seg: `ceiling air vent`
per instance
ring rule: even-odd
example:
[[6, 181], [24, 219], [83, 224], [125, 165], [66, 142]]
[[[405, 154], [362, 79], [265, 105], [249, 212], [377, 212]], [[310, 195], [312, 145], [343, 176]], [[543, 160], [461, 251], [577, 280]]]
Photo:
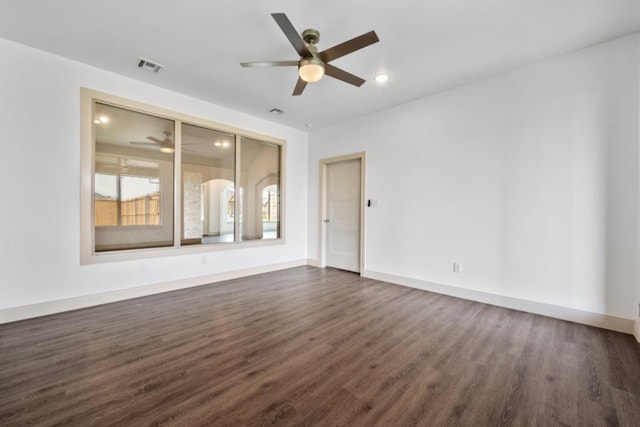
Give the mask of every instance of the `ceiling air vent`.
[[138, 67], [145, 70], [154, 72], [155, 73], [159, 72], [164, 66], [155, 62], [142, 58], [138, 58]]

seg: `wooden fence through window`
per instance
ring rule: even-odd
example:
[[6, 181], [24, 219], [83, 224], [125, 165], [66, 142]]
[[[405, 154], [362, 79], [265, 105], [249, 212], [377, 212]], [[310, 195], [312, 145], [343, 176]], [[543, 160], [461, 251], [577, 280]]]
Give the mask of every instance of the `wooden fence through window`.
[[[95, 199], [95, 226], [140, 225], [160, 225], [160, 206], [159, 193], [154, 193], [144, 196], [122, 201], [111, 199]], [[120, 221], [118, 221], [118, 208], [120, 205]]]

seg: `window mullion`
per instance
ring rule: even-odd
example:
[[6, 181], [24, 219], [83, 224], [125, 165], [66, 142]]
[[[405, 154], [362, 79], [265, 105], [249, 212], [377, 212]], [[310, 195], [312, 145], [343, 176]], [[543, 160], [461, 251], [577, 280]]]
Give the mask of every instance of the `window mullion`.
[[178, 249], [181, 245], [183, 221], [182, 204], [182, 167], [181, 163], [182, 159], [182, 122], [177, 120], [174, 123], [174, 207], [174, 247]]
[[234, 242], [240, 242], [240, 226], [241, 228], [240, 218], [242, 214], [241, 199], [241, 183], [240, 178], [241, 160], [240, 156], [241, 136], [236, 134], [235, 137], [235, 172], [234, 177], [235, 181], [234, 200]]
[[120, 174], [117, 175], [116, 184], [116, 189], [117, 211], [117, 225], [120, 226], [122, 225], [122, 210], [121, 189], [121, 178]]

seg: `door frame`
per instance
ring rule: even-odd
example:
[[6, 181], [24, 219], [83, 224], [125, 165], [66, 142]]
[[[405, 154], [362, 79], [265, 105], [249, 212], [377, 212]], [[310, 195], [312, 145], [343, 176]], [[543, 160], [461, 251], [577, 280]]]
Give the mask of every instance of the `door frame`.
[[319, 227], [319, 244], [319, 268], [326, 268], [326, 224], [324, 221], [326, 217], [327, 187], [327, 169], [329, 165], [352, 160], [360, 160], [360, 211], [359, 230], [360, 242], [359, 265], [360, 275], [364, 273], [365, 257], [365, 214], [365, 190], [366, 152], [359, 152], [328, 158], [320, 159], [320, 206]]

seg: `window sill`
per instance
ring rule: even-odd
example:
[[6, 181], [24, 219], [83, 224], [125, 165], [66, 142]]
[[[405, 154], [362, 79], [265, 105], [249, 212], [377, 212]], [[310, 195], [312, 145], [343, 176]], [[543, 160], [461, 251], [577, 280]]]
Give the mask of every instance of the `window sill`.
[[128, 249], [112, 251], [95, 252], [81, 256], [81, 265], [86, 265], [115, 262], [158, 258], [161, 257], [178, 256], [203, 253], [211, 253], [221, 251], [281, 245], [285, 243], [285, 238], [280, 238], [276, 239], [254, 240], [230, 243], [216, 243], [193, 245], [189, 245], [178, 247], [158, 247], [142, 249]]

